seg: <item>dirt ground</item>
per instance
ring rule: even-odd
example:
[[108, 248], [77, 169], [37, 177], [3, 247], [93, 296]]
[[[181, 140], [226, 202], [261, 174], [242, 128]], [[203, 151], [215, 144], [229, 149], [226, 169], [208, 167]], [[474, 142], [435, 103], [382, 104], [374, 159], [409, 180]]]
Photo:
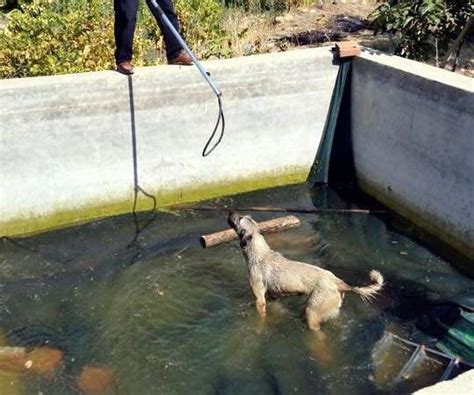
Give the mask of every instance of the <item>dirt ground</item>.
[[[265, 44], [269, 51], [279, 51], [301, 46], [322, 46], [331, 45], [337, 41], [355, 40], [361, 45], [389, 53], [393, 53], [393, 45], [387, 35], [374, 35], [374, 31], [367, 27], [366, 19], [375, 6], [371, 4], [349, 4], [328, 4], [321, 7], [316, 6], [291, 10], [285, 15], [276, 17]], [[474, 42], [465, 42], [461, 51], [456, 71], [474, 78]], [[427, 63], [434, 65], [435, 59]], [[452, 65], [448, 65], [446, 69], [450, 70]]]
[[339, 15], [345, 15], [352, 18], [356, 18], [362, 21], [366, 19], [370, 12], [374, 9], [374, 5], [364, 4], [336, 4], [334, 5], [325, 5], [321, 7], [316, 6], [304, 8], [293, 9], [284, 16], [275, 18], [277, 19], [276, 31], [286, 34], [306, 30], [312, 30], [323, 29], [330, 30], [334, 28], [335, 21]]

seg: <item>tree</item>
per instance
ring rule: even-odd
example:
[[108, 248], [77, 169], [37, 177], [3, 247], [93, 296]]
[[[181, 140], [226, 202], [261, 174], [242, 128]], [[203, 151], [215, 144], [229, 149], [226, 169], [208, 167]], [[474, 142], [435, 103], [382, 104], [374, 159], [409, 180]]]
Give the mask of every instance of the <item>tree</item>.
[[474, 3], [470, 0], [400, 0], [396, 1], [392, 0], [383, 2], [368, 16], [377, 31], [386, 32], [395, 37], [397, 42], [395, 53], [408, 58], [420, 60], [427, 60], [440, 51], [446, 52], [451, 42], [460, 36], [461, 42], [457, 42], [457, 49], [462, 45], [462, 41], [473, 31], [469, 27], [472, 23], [468, 24], [474, 9]]
[[456, 40], [453, 42], [448, 51], [447, 54], [441, 63], [439, 67], [445, 68], [446, 66], [453, 56], [456, 58], [453, 64], [452, 71], [455, 71], [457, 64], [457, 59], [459, 55], [462, 45], [466, 37], [469, 33], [473, 31], [474, 27], [474, 16], [471, 16], [463, 29]]

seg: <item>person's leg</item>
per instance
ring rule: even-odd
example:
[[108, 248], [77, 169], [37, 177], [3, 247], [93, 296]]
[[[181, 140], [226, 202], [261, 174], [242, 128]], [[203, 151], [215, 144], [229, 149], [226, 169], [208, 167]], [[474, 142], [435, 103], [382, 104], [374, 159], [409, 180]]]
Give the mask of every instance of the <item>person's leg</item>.
[[[183, 48], [182, 47], [169, 28], [164, 22], [161, 17], [157, 10], [151, 4], [150, 0], [146, 0], [148, 6], [156, 19], [159, 26], [163, 34], [164, 42], [165, 42], [167, 59], [171, 60], [175, 58], [179, 55]], [[175, 12], [172, 0], [156, 0], [159, 5], [167, 17], [178, 32], [180, 32], [180, 28], [178, 18]]]
[[131, 61], [133, 53], [133, 37], [137, 18], [138, 0], [114, 0], [115, 24], [114, 29], [116, 46], [115, 55], [116, 63], [119, 64], [127, 61]]

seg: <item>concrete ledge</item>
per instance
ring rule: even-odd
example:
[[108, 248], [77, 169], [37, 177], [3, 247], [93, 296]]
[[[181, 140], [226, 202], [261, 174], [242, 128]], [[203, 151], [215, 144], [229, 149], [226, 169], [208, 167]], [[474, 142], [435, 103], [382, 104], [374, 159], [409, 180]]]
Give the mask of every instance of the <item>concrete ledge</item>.
[[451, 380], [441, 382], [429, 387], [424, 388], [414, 393], [414, 395], [445, 395], [449, 394], [464, 395], [468, 395], [474, 393], [474, 369], [464, 373]]
[[[200, 200], [215, 196], [304, 181], [312, 163], [322, 132], [337, 72], [328, 48], [323, 48], [210, 62], [206, 66], [222, 89], [227, 128], [222, 145], [208, 158], [201, 158], [201, 151], [214, 125], [217, 115], [216, 100], [195, 69], [164, 66], [138, 69], [131, 79], [114, 72], [105, 72], [0, 81], [0, 99], [2, 106], [0, 117], [0, 235], [11, 235], [28, 233], [79, 221], [131, 211], [136, 170], [140, 186], [148, 192], [158, 195], [158, 204], [162, 207], [174, 203]], [[134, 137], [138, 143], [135, 156], [132, 144]]]
[[401, 58], [371, 53], [366, 53], [354, 61], [352, 84], [352, 135], [356, 173], [362, 188], [392, 209], [411, 220], [468, 257], [474, 260], [474, 220], [473, 216], [474, 200], [474, 81], [467, 77]]

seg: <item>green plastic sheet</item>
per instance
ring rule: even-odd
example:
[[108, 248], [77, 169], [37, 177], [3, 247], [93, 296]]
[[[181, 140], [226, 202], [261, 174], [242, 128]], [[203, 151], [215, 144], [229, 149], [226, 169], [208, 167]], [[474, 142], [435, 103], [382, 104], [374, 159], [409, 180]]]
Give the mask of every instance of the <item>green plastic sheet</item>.
[[312, 185], [323, 184], [345, 184], [354, 182], [354, 170], [351, 137], [351, 130], [350, 126], [351, 114], [351, 78], [352, 60], [343, 60], [339, 67], [328, 113], [319, 148], [309, 176], [307, 181]]
[[460, 357], [469, 362], [474, 363], [474, 312], [462, 311], [459, 318], [448, 330], [446, 334], [436, 345], [437, 348], [449, 355]]

